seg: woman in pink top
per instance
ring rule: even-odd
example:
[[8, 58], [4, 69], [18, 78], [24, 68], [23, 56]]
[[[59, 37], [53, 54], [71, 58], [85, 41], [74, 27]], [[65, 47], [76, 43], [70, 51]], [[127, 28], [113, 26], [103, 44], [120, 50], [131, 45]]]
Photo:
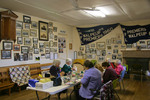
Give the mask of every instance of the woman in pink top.
[[120, 60], [116, 60], [115, 64], [116, 66], [115, 70], [118, 75], [122, 74], [121, 73], [121, 71], [125, 70], [124, 69], [122, 65], [121, 66], [121, 61]]

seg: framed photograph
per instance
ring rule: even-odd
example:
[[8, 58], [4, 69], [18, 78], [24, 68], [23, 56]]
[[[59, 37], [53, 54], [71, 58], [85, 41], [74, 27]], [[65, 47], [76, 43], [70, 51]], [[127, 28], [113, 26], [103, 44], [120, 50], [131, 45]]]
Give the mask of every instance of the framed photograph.
[[72, 43], [69, 43], [69, 50], [72, 50]]
[[114, 37], [115, 38], [111, 38], [111, 40], [112, 44], [116, 44], [116, 40], [118, 40]]
[[111, 39], [106, 39], [106, 44], [108, 45], [112, 44]]
[[118, 53], [118, 49], [113, 49], [113, 53]]
[[24, 45], [31, 45], [31, 38], [24, 38]]
[[57, 41], [57, 37], [58, 39], [57, 35], [54, 35], [54, 40]]
[[22, 29], [23, 27], [23, 22], [21, 21], [16, 21], [16, 29]]
[[45, 48], [45, 53], [50, 53], [50, 48]]
[[33, 51], [33, 47], [31, 46], [29, 46], [29, 52], [32, 53]]
[[26, 23], [24, 25], [25, 30], [26, 29], [30, 29], [30, 24]]
[[99, 56], [101, 55], [101, 50], [96, 50], [96, 55]]
[[51, 39], [50, 43], [50, 47], [53, 47], [53, 41]]
[[84, 47], [80, 47], [80, 51], [84, 51]]
[[44, 43], [42, 42], [39, 43], [39, 48], [44, 48]]
[[107, 50], [111, 50], [111, 45], [108, 45], [107, 48]]
[[116, 55], [112, 54], [112, 60], [116, 60]]
[[95, 48], [95, 43], [91, 44], [92, 45], [90, 46]]
[[39, 21], [39, 40], [48, 41], [48, 23], [41, 21]]
[[23, 15], [23, 22], [26, 23], [31, 23], [31, 17]]
[[50, 43], [48, 42], [44, 42], [44, 46], [45, 48], [49, 48], [50, 47]]
[[28, 60], [33, 60], [33, 54], [32, 53], [28, 53]]
[[93, 54], [96, 54], [96, 48], [90, 48], [90, 52]]
[[82, 56], [83, 52], [82, 51], [78, 51], [78, 56]]
[[27, 61], [28, 59], [28, 54], [26, 53], [24, 53], [23, 56], [24, 61]]
[[22, 37], [29, 37], [29, 30], [24, 30], [23, 28], [22, 33]]
[[57, 47], [57, 42], [53, 42], [53, 47]]
[[92, 54], [87, 54], [86, 57], [88, 59], [92, 59]]
[[19, 61], [20, 60], [20, 56], [19, 53], [14, 53], [14, 61]]
[[147, 47], [147, 49], [150, 49], [150, 44], [148, 44]]
[[141, 49], [147, 49], [147, 45], [140, 45], [141, 47]]
[[46, 59], [50, 59], [50, 53], [46, 53], [45, 56]]
[[105, 49], [105, 42], [97, 42], [96, 45], [97, 49]]
[[12, 45], [13, 47], [12, 42], [7, 41], [3, 41], [3, 50], [12, 50]]
[[32, 21], [31, 24], [31, 28], [37, 29], [38, 25], [38, 23], [34, 21]]
[[48, 27], [53, 27], [53, 22], [49, 22], [48, 25]]
[[145, 44], [146, 43], [145, 40], [139, 40], [139, 44]]
[[1, 59], [11, 59], [11, 50], [1, 50]]
[[148, 42], [147, 40], [147, 45], [150, 45], [150, 39]]
[[91, 50], [90, 48], [86, 48], [85, 51], [85, 53], [91, 53], [90, 49]]
[[38, 44], [38, 38], [33, 38], [33, 44]]
[[52, 33], [50, 33], [50, 39], [54, 39], [54, 34]]
[[19, 58], [20, 58], [19, 61], [24, 61], [24, 58], [22, 53]]
[[17, 37], [21, 37], [21, 29], [16, 29], [16, 35]]
[[126, 47], [126, 45], [121, 45], [121, 49], [125, 49]]
[[17, 37], [17, 44], [23, 44], [23, 38], [21, 37]]
[[30, 29], [30, 36], [37, 37], [37, 30], [35, 29]]
[[118, 48], [118, 45], [114, 45], [114, 48]]
[[117, 45], [118, 44], [122, 44], [122, 40], [116, 40]]
[[102, 52], [101, 50], [102, 56], [106, 56], [106, 50], [102, 50]]
[[21, 46], [21, 53], [28, 53], [29, 51], [29, 47], [27, 46]]
[[53, 31], [56, 32], [57, 32], [57, 27], [53, 27]]
[[20, 51], [20, 45], [16, 44], [14, 44], [13, 47], [13, 51]]
[[126, 48], [132, 48], [132, 44], [126, 44]]
[[34, 49], [34, 54], [39, 54], [39, 49], [37, 48]]
[[44, 53], [42, 52], [44, 52], [44, 48], [40, 48], [40, 52]]
[[106, 59], [105, 58], [104, 56], [98, 56], [98, 62], [102, 62]]
[[33, 44], [33, 48], [38, 48], [38, 44]]
[[53, 34], [53, 29], [52, 28], [48, 28], [48, 32], [49, 34]]

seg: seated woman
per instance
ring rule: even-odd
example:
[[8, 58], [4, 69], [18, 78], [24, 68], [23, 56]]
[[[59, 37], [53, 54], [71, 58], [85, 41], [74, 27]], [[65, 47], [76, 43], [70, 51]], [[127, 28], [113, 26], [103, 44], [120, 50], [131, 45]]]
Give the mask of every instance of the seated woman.
[[110, 58], [108, 58], [107, 57], [106, 62], [108, 62], [113, 69], [115, 69], [115, 64], [114, 66], [113, 61], [112, 63]]
[[99, 90], [102, 84], [101, 79], [101, 74], [99, 70], [94, 67], [92, 62], [88, 60], [87, 59], [84, 63], [85, 71], [83, 78], [81, 80], [82, 85], [79, 91], [80, 99], [78, 100], [92, 99], [95, 94], [95, 93], [90, 90], [90, 89]]
[[71, 71], [72, 67], [71, 63], [72, 65], [72, 60], [69, 58], [66, 59], [66, 64], [64, 64], [64, 65], [61, 70], [61, 71], [64, 75], [64, 76], [68, 75], [66, 74], [72, 71], [72, 69]]
[[108, 62], [104, 62], [103, 61], [102, 66], [105, 70], [104, 74], [103, 75], [103, 83], [106, 83], [111, 80], [113, 81], [113, 80], [117, 79], [117, 74], [115, 70], [110, 66]]
[[62, 73], [60, 73], [60, 68], [59, 67], [61, 63], [60, 60], [57, 59], [53, 61], [53, 64], [51, 68], [50, 69], [50, 74], [55, 77], [57, 77], [61, 75], [62, 77]]
[[121, 61], [117, 59], [115, 63], [116, 67], [115, 70], [118, 75], [122, 74], [121, 73], [124, 69], [122, 65], [121, 66]]

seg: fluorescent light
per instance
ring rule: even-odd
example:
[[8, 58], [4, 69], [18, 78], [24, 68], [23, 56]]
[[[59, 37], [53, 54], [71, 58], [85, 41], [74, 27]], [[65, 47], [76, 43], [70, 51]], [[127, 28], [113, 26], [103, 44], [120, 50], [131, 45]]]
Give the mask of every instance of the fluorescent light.
[[111, 13], [109, 11], [102, 7], [98, 7], [94, 8], [97, 9], [104, 13], [104, 14], [109, 15]]
[[100, 11], [95, 11], [83, 10], [86, 12], [96, 17], [106, 17], [106, 15]]

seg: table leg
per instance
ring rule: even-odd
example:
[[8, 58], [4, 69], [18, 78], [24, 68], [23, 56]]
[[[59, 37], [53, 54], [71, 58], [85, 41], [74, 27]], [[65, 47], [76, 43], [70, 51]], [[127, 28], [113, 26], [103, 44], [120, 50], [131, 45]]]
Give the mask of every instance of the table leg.
[[39, 97], [37, 91], [36, 92], [37, 100], [39, 100]]

